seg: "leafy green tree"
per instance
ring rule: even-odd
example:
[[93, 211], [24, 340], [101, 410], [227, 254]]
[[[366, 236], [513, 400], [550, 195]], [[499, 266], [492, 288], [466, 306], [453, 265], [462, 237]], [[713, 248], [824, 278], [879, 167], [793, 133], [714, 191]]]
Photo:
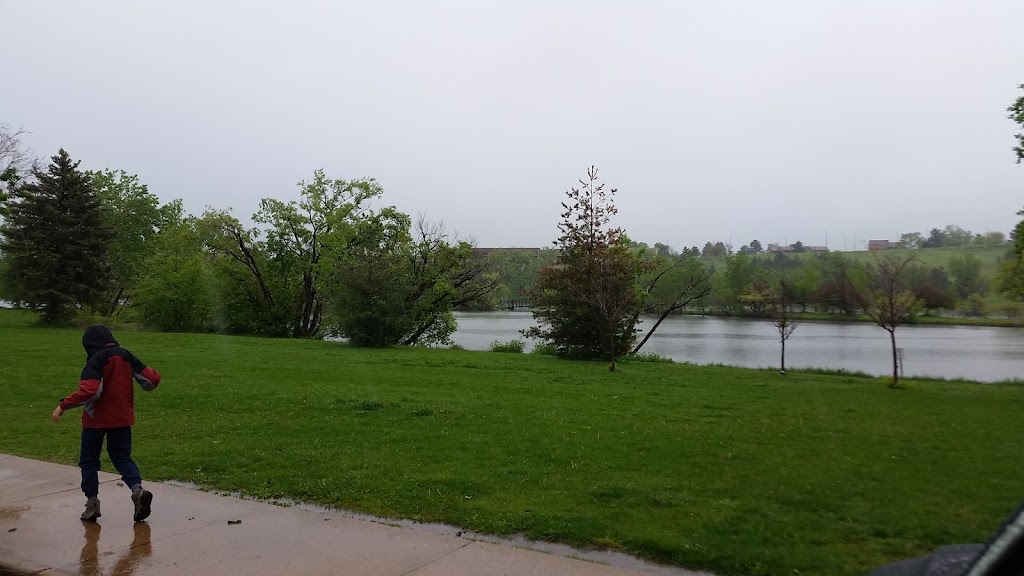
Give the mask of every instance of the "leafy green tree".
[[974, 236], [972, 232], [955, 225], [948, 225], [943, 229], [932, 229], [929, 234], [928, 238], [923, 240], [920, 247], [927, 248], [967, 246], [973, 242]]
[[907, 267], [906, 273], [907, 277], [907, 285], [924, 308], [926, 314], [932, 311], [942, 309], [952, 309], [954, 305], [954, 296], [952, 290], [952, 283], [946, 270], [940, 267], [934, 267], [930, 269], [922, 265], [915, 264]]
[[819, 288], [813, 296], [813, 301], [822, 311], [829, 312], [835, 310], [846, 315], [854, 315], [859, 309], [857, 296], [853, 287], [853, 281], [859, 274], [859, 266], [848, 257], [840, 253], [819, 254], [817, 262], [822, 276], [822, 282]]
[[965, 298], [969, 295], [975, 293], [983, 295], [987, 292], [988, 287], [985, 278], [981, 275], [982, 264], [981, 260], [972, 254], [966, 253], [960, 253], [954, 255], [948, 262], [949, 273], [953, 277], [955, 290], [959, 298]]
[[397, 344], [413, 330], [415, 321], [409, 287], [413, 284], [409, 249], [411, 242], [409, 216], [386, 208], [378, 217], [360, 220], [355, 224], [356, 232], [353, 238], [326, 238], [326, 256], [321, 267], [328, 282], [325, 288], [327, 307], [327, 321], [332, 331], [348, 338], [356, 346], [381, 347]]
[[730, 255], [731, 253], [730, 247], [727, 247], [724, 242], [718, 241], [713, 243], [708, 241], [700, 253], [702, 257], [724, 257]]
[[645, 267], [637, 254], [629, 249], [629, 242], [620, 228], [608, 228], [611, 218], [617, 211], [612, 200], [616, 190], [605, 191], [603, 184], [597, 184], [597, 169], [592, 166], [578, 188], [571, 188], [567, 193], [559, 229], [560, 237], [555, 243], [559, 250], [557, 263], [541, 270], [533, 295], [534, 317], [539, 324], [524, 332], [526, 336], [540, 339], [554, 345], [557, 355], [590, 358], [610, 357], [610, 369], [615, 370], [617, 357], [629, 348], [635, 337], [636, 313], [644, 301], [638, 278]]
[[210, 268], [210, 261], [203, 252], [202, 242], [193, 219], [188, 219], [179, 224], [166, 226], [147, 242], [150, 252], [139, 267], [137, 283], [133, 291], [133, 302], [130, 307], [138, 322], [148, 327], [164, 331], [199, 331], [220, 326], [215, 322], [213, 305], [217, 300], [217, 286]]
[[984, 297], [977, 293], [973, 293], [962, 299], [958, 307], [960, 314], [964, 316], [975, 317], [983, 317], [987, 315], [988, 309], [988, 305]]
[[818, 262], [813, 260], [805, 260], [802, 264], [793, 274], [787, 285], [788, 290], [790, 290], [792, 304], [800, 305], [800, 312], [806, 312], [808, 304], [812, 302], [816, 291], [819, 289], [822, 283], [822, 276]]
[[[1013, 300], [1020, 301], [1024, 300], [1024, 218], [1015, 227], [1013, 234], [1014, 241], [998, 272], [997, 281], [999, 288], [1003, 295]], [[1020, 210], [1017, 215], [1024, 216], [1024, 210]]]
[[[203, 249], [208, 255], [222, 330], [230, 332], [288, 336], [292, 335], [290, 322], [293, 321], [287, 289], [292, 288], [287, 277], [270, 272], [271, 262], [259, 237], [259, 231], [247, 229], [226, 210], [206, 210], [196, 222], [196, 230], [203, 244]], [[285, 268], [281, 262], [276, 268]]]
[[760, 317], [766, 316], [766, 313], [769, 302], [769, 289], [762, 284], [760, 285], [751, 285], [739, 296], [739, 300], [751, 316]]
[[744, 301], [742, 296], [749, 293], [754, 284], [758, 279], [761, 269], [749, 255], [743, 254], [737, 254], [727, 258], [725, 270], [714, 275], [712, 281], [712, 301], [715, 307], [721, 312], [728, 315], [738, 315], [750, 304], [750, 300]]
[[912, 232], [910, 233], [905, 233], [900, 235], [900, 242], [904, 247], [912, 249], [918, 249], [923, 247], [925, 239], [919, 232]]
[[130, 175], [123, 171], [106, 170], [86, 172], [102, 204], [104, 219], [111, 234], [108, 246], [108, 257], [111, 268], [110, 283], [102, 310], [105, 315], [113, 315], [128, 302], [130, 291], [138, 284], [146, 257], [154, 250], [153, 241], [158, 231], [166, 225], [180, 222], [183, 216], [183, 209], [180, 199], [161, 207], [157, 197], [148, 191], [147, 186], [140, 182], [137, 175]]
[[676, 255], [675, 251], [668, 245], [659, 242], [654, 244], [654, 250], [657, 255], [663, 257], [667, 258], [672, 257]]
[[200, 219], [198, 227], [206, 249], [211, 252], [230, 330], [305, 338], [320, 336], [324, 303], [320, 295], [323, 288], [320, 273], [325, 237], [341, 244], [352, 240], [357, 222], [373, 213], [365, 205], [383, 191], [373, 179], [350, 181], [328, 179], [322, 170], [317, 170], [312, 181], [299, 183], [300, 201], [284, 202], [274, 199], [263, 199], [253, 220], [266, 228], [245, 229], [238, 220], [225, 211], [209, 211]]
[[929, 236], [922, 244], [922, 248], [938, 248], [950, 245], [946, 232], [940, 229], [935, 228], [930, 231]]
[[899, 381], [898, 364], [898, 353], [895, 334], [896, 329], [908, 321], [916, 301], [914, 293], [907, 288], [906, 271], [916, 257], [913, 252], [908, 255], [889, 255], [880, 259], [873, 265], [868, 267], [867, 275], [859, 279], [854, 277], [850, 278], [861, 307], [874, 323], [887, 331], [890, 336], [892, 353], [893, 385], [897, 385]]
[[110, 231], [103, 217], [101, 204], [87, 177], [62, 148], [45, 170], [34, 169], [33, 180], [16, 188], [2, 231], [3, 239], [0, 248], [8, 258], [6, 273], [11, 292], [15, 299], [43, 312], [43, 321], [49, 325], [69, 322], [77, 309], [94, 306], [99, 303], [106, 288], [109, 272], [106, 256]]
[[6, 301], [12, 305], [16, 306], [20, 304], [17, 302], [15, 293], [9, 282], [9, 278], [7, 272], [8, 264], [6, 255], [0, 252], [0, 300]]
[[354, 222], [354, 235], [335, 232], [324, 239], [325, 250], [320, 273], [327, 280], [324, 289], [328, 323], [332, 331], [347, 337], [354, 345], [371, 346], [448, 344], [457, 325], [451, 310], [480, 301], [488, 301], [500, 285], [499, 275], [487, 271], [487, 262], [473, 259], [471, 244], [450, 237], [442, 224], [429, 224], [421, 217], [412, 229], [410, 217], [391, 208], [385, 208], [378, 213], [368, 214]]
[[429, 224], [422, 215], [415, 224], [413, 234], [413, 244], [410, 251], [412, 274], [411, 299], [414, 304], [414, 330], [403, 338], [401, 343], [406, 345], [429, 344], [450, 344], [449, 336], [457, 327], [451, 310], [464, 307], [480, 307], [481, 303], [491, 302], [493, 295], [500, 286], [500, 277], [487, 269], [487, 263], [472, 259], [473, 247], [471, 243], [452, 238], [443, 224]]
[[757, 239], [753, 239], [749, 245], [751, 252], [755, 254], [759, 254], [763, 252], [763, 248], [761, 243]]
[[323, 239], [328, 235], [352, 240], [354, 224], [369, 213], [366, 204], [383, 193], [380, 185], [373, 179], [348, 181], [328, 179], [323, 170], [317, 170], [311, 182], [299, 182], [301, 200], [285, 202], [270, 198], [261, 200], [260, 209], [253, 217], [256, 222], [267, 226], [265, 247], [269, 256], [276, 261], [288, 264], [277, 272], [288, 275], [291, 292], [289, 303], [292, 307], [289, 329], [293, 336], [305, 338], [318, 336], [323, 309], [323, 302], [319, 295], [320, 287], [318, 267], [323, 251]]
[[955, 225], [947, 225], [944, 230], [944, 234], [946, 241], [945, 246], [967, 246], [971, 244], [974, 238], [974, 236], [972, 232]]
[[1006, 244], [1007, 242], [1006, 234], [1000, 231], [992, 231], [984, 233], [984, 240], [982, 245], [987, 247], [994, 246], [1001, 246]]
[[798, 241], [790, 245], [790, 247], [794, 253], [802, 253], [806, 251], [806, 249], [801, 241]]
[[534, 252], [517, 250], [501, 250], [490, 253], [486, 257], [487, 270], [497, 275], [501, 282], [501, 286], [494, 296], [502, 300], [510, 299], [527, 298], [531, 289], [535, 285], [538, 272], [542, 266], [553, 263], [556, 256], [555, 250], [541, 250], [539, 254]]
[[[1024, 127], [1024, 94], [1016, 99], [1007, 110], [1009, 113], [1008, 118], [1023, 129]], [[1016, 158], [1018, 164], [1024, 159], [1024, 131], [1015, 136], [1018, 145], [1013, 148]], [[1024, 90], [1024, 84], [1020, 84], [1019, 88]]]

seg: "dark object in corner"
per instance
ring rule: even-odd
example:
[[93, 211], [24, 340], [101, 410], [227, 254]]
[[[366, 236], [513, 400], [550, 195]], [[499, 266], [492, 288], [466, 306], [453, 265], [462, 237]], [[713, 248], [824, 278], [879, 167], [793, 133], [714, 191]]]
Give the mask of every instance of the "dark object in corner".
[[869, 576], [1024, 576], [1024, 505], [1022, 505], [1006, 520], [1000, 529], [986, 545], [976, 544], [957, 545], [940, 548], [929, 556], [902, 561], [882, 566], [870, 572]]

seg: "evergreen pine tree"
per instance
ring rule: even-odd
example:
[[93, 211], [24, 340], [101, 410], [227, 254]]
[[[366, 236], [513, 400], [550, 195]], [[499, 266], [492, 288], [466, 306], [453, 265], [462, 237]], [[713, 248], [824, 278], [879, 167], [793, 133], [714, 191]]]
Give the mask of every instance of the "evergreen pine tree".
[[106, 260], [107, 244], [110, 233], [101, 213], [101, 204], [86, 174], [78, 170], [79, 162], [73, 161], [62, 148], [45, 170], [34, 169], [34, 180], [15, 188], [7, 207], [9, 212], [2, 227], [0, 245], [8, 264], [5, 273], [11, 297], [41, 311], [45, 324], [65, 324], [73, 318], [75, 310], [93, 306], [102, 294], [109, 271]]
[[644, 299], [638, 280], [646, 265], [629, 249], [629, 242], [621, 228], [606, 228], [617, 211], [612, 198], [617, 190], [605, 191], [603, 184], [597, 184], [597, 169], [591, 166], [580, 187], [570, 189], [562, 205], [564, 210], [559, 228], [561, 235], [554, 245], [560, 250], [556, 263], [540, 270], [532, 295], [534, 318], [540, 323], [523, 333], [528, 337], [537, 338], [554, 345], [558, 356], [586, 358], [610, 358], [610, 370], [615, 370], [617, 357], [627, 352], [635, 339], [637, 316]]

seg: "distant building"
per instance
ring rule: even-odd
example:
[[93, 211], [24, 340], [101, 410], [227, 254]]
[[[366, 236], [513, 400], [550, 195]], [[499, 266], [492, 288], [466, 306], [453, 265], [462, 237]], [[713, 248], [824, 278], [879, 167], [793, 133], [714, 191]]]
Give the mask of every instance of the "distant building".
[[539, 256], [541, 252], [542, 248], [473, 248], [473, 258], [483, 258], [495, 252], [513, 252], [524, 253], [535, 256]]
[[[788, 246], [784, 246], [772, 243], [768, 245], [766, 252], [771, 253], [795, 253], [792, 245]], [[828, 248], [824, 246], [808, 246], [804, 245], [802, 252], [829, 252]]]
[[868, 249], [872, 251], [895, 249], [900, 249], [904, 248], [903, 244], [897, 241], [881, 240], [869, 240], [868, 245]]

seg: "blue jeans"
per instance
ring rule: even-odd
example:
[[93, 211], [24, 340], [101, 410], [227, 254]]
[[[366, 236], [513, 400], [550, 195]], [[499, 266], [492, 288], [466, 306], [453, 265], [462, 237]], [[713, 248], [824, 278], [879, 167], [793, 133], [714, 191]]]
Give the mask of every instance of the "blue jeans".
[[93, 498], [97, 496], [99, 487], [98, 474], [100, 467], [100, 455], [102, 451], [104, 436], [107, 440], [107, 451], [113, 464], [121, 475], [123, 481], [128, 488], [141, 484], [141, 477], [138, 467], [131, 457], [131, 426], [116, 428], [101, 429], [91, 428], [82, 428], [80, 464], [82, 479], [81, 487], [87, 498]]

